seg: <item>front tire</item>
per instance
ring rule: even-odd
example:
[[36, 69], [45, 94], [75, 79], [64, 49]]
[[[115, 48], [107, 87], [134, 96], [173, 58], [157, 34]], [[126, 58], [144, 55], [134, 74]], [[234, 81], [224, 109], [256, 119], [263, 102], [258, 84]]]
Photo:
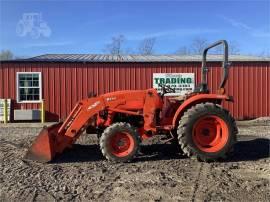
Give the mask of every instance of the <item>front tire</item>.
[[230, 115], [228, 111], [224, 109], [220, 106], [213, 103], [202, 103], [194, 106], [184, 113], [184, 114], [180, 121], [177, 133], [178, 135], [178, 140], [182, 150], [187, 156], [195, 158], [199, 160], [208, 162], [211, 161], [215, 161], [221, 158], [224, 159], [230, 154], [236, 141], [236, 135], [238, 132], [235, 122], [234, 118]]
[[118, 122], [120, 123], [115, 123], [105, 129], [101, 136], [100, 141], [100, 147], [103, 154], [105, 158], [111, 161], [118, 162], [126, 162], [130, 161], [135, 157], [138, 152], [140, 144], [139, 134], [136, 129], [129, 124], [128, 123]]

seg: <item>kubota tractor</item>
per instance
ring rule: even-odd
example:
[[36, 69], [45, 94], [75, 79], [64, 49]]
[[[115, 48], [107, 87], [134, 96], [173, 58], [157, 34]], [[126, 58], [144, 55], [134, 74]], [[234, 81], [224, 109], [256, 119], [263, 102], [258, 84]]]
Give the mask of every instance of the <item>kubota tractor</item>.
[[50, 28], [45, 21], [42, 20], [42, 14], [40, 13], [24, 13], [22, 18], [18, 23], [16, 29], [17, 35], [23, 37], [25, 36], [29, 33], [32, 38], [36, 39], [40, 37], [42, 35], [45, 37], [49, 37], [51, 34], [51, 30]]
[[[168, 134], [168, 140], [173, 140], [177, 139], [184, 154], [190, 157], [195, 157], [199, 160], [206, 161], [212, 161], [224, 158], [231, 152], [236, 141], [237, 128], [234, 119], [227, 110], [221, 107], [222, 101], [233, 101], [232, 97], [225, 94], [224, 86], [227, 80], [229, 63], [228, 62], [228, 46], [226, 40], [221, 40], [211, 45], [204, 50], [202, 64], [202, 74], [201, 83], [197, 86], [193, 92], [184, 96], [173, 97], [169, 99], [169, 105], [165, 110], [163, 106], [163, 98], [166, 93], [174, 92], [175, 90], [165, 85], [161, 85], [162, 93], [158, 93], [156, 89], [116, 91], [95, 97], [95, 96], [79, 101], [65, 121], [43, 129], [28, 151], [25, 158], [45, 162], [51, 161], [57, 155], [62, 153], [65, 149], [70, 147], [85, 130], [89, 133], [93, 133], [97, 134], [99, 138], [100, 148], [104, 156], [109, 160], [119, 162], [124, 162], [132, 160], [139, 150], [140, 144], [143, 140], [159, 134]], [[223, 61], [223, 77], [216, 94], [210, 94], [207, 85], [207, 75], [206, 58], [208, 50], [219, 45], [223, 45], [224, 50]]]

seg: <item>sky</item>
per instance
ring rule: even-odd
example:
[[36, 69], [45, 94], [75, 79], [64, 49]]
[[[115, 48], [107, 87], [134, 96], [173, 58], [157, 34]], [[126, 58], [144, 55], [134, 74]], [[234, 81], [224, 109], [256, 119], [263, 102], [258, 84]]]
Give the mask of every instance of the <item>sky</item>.
[[106, 44], [110, 43], [112, 37], [121, 34], [125, 36], [125, 50], [135, 53], [139, 44], [144, 38], [155, 37], [156, 41], [154, 48], [155, 54], [174, 54], [181, 46], [189, 46], [195, 38], [207, 39], [210, 43], [220, 39], [225, 39], [232, 43], [237, 45], [243, 55], [251, 54], [258, 55], [269, 53], [270, 45], [270, 0], [215, 0], [176, 0], [172, 1], [162, 0], [128, 0], [124, 1], [114, 0], [100, 1], [87, 0], [5, 0], [0, 0], [0, 50], [10, 49], [17, 57], [30, 57], [43, 54], [62, 53], [84, 54], [91, 53], [104, 53]]

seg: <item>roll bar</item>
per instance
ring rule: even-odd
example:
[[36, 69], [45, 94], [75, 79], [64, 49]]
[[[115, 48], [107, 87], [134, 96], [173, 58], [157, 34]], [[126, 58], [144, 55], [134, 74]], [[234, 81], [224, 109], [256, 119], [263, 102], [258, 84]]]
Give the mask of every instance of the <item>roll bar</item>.
[[225, 86], [228, 76], [228, 68], [230, 65], [230, 63], [228, 61], [228, 44], [226, 40], [221, 40], [212, 44], [205, 48], [203, 52], [202, 65], [202, 71], [201, 78], [200, 91], [203, 92], [208, 92], [207, 81], [207, 75], [208, 69], [206, 66], [206, 58], [208, 50], [217, 46], [222, 45], [223, 45], [223, 62], [222, 66], [223, 70], [223, 75], [222, 80], [219, 86], [219, 88], [223, 88]]

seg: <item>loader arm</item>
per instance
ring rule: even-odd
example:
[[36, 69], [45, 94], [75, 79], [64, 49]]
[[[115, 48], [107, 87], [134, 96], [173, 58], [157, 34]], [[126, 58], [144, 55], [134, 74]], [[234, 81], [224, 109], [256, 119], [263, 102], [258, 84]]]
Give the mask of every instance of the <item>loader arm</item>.
[[96, 97], [82, 100], [78, 102], [63, 124], [62, 123], [58, 123], [49, 127], [45, 127], [40, 133], [29, 149], [25, 156], [25, 159], [33, 160], [41, 162], [48, 162], [52, 160], [58, 153], [62, 153], [64, 150], [72, 145], [83, 131], [89, 122], [90, 119], [101, 111], [106, 107], [104, 102], [103, 97]]
[[58, 134], [64, 134], [65, 136], [72, 137], [72, 138], [76, 137], [84, 130], [88, 123], [89, 119], [101, 111], [103, 111], [106, 107], [102, 97], [96, 97], [98, 98], [93, 98], [85, 99], [77, 103], [68, 117], [58, 131]]
[[[140, 116], [144, 118], [144, 125], [143, 129], [152, 133], [156, 133], [156, 127], [155, 118], [157, 109], [161, 110], [164, 103], [155, 89], [146, 89], [148, 90], [128, 91], [121, 91], [104, 94], [99, 96], [81, 100], [75, 106], [64, 122], [56, 124], [42, 130], [28, 151], [25, 157], [27, 159], [43, 162], [47, 162], [53, 160], [56, 155], [62, 153], [67, 148], [71, 147], [86, 128], [95, 122], [95, 126], [100, 127], [98, 126], [106, 127], [110, 126], [113, 122], [114, 115], [117, 113], [134, 116]], [[101, 111], [107, 112], [106, 118], [100, 117], [99, 115]], [[95, 119], [97, 114], [97, 120]]]

